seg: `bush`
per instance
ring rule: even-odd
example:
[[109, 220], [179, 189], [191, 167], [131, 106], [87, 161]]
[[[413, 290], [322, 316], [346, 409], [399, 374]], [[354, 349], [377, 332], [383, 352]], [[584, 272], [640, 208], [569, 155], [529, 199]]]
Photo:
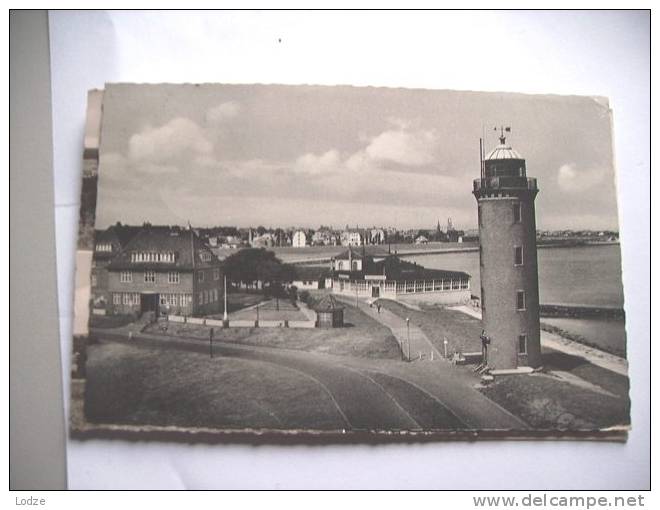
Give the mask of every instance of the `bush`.
[[310, 296], [309, 292], [305, 290], [302, 291], [298, 293], [298, 298], [304, 303], [309, 304]]

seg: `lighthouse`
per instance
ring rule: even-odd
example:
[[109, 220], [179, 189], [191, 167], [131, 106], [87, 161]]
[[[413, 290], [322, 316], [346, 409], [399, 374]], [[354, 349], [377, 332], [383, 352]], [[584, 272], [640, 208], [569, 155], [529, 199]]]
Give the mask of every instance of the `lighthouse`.
[[536, 240], [535, 200], [538, 190], [536, 178], [527, 177], [526, 160], [507, 143], [505, 133], [511, 129], [502, 127], [500, 131], [499, 144], [485, 156], [481, 148], [481, 176], [473, 182], [473, 192], [478, 204], [478, 218], [480, 250], [482, 337], [486, 359], [484, 363], [491, 369], [513, 369], [524, 366], [535, 367], [541, 366], [538, 276]]

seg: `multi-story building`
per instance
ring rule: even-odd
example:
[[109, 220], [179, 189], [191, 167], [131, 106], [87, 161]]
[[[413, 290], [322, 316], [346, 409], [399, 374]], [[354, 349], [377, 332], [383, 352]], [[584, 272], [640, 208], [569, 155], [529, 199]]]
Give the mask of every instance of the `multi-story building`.
[[167, 313], [181, 315], [205, 315], [221, 312], [223, 296], [223, 285], [220, 262], [211, 249], [192, 229], [147, 226], [143, 227], [107, 266], [108, 278], [108, 291], [111, 297], [109, 307], [110, 313], [139, 314], [146, 312]]
[[358, 229], [347, 229], [341, 233], [341, 242], [342, 246], [360, 246], [364, 244], [364, 237], [362, 231]]
[[107, 267], [111, 260], [113, 259], [138, 231], [137, 227], [120, 225], [120, 224], [110, 226], [104, 230], [95, 232], [94, 241], [94, 251], [92, 260], [91, 277], [91, 287], [92, 313], [99, 314], [105, 314], [111, 299], [108, 287], [108, 272]]
[[292, 241], [292, 247], [297, 248], [303, 247], [307, 246], [307, 237], [306, 233], [302, 230], [298, 230], [293, 234]]
[[482, 159], [481, 178], [474, 180], [473, 193], [478, 202], [478, 219], [479, 227], [482, 321], [484, 332], [484, 340], [487, 344], [487, 359], [483, 362], [493, 369], [509, 369], [525, 366], [537, 367], [541, 364], [538, 279], [534, 197], [538, 194], [537, 180], [526, 176], [526, 160], [508, 145], [502, 129], [499, 145]]

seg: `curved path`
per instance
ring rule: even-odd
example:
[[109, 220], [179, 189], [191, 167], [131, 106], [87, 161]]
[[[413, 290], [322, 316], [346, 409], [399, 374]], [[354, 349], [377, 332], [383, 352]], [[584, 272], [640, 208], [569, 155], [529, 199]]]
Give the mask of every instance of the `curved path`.
[[[214, 345], [214, 353], [220, 356], [273, 363], [305, 374], [317, 382], [332, 398], [349, 430], [355, 431], [374, 430], [396, 431], [402, 430], [523, 429], [526, 425], [473, 388], [474, 379], [444, 362], [426, 363], [408, 363], [399, 361], [356, 358], [268, 347], [258, 347], [217, 341]], [[166, 349], [178, 349], [204, 353], [208, 353], [208, 342], [197, 339], [168, 338], [149, 334], [136, 334], [131, 341], [122, 334], [98, 330], [97, 334], [100, 338], [140, 345], [156, 346]]]

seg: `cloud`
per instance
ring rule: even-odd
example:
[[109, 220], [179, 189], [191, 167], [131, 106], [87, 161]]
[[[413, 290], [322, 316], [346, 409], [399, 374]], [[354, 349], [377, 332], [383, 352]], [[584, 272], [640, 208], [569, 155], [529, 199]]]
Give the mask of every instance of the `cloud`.
[[192, 159], [211, 154], [213, 150], [213, 145], [207, 137], [203, 129], [191, 120], [184, 118], [175, 118], [162, 126], [154, 128], [149, 126], [130, 137], [129, 144], [128, 158], [137, 170], [152, 173], [172, 173], [181, 164]]
[[341, 160], [340, 153], [336, 150], [330, 150], [322, 154], [318, 155], [312, 153], [308, 153], [301, 156], [296, 160], [293, 166], [293, 173], [313, 176], [318, 175], [326, 175], [334, 173], [341, 172], [343, 164]]
[[579, 193], [587, 190], [599, 184], [603, 180], [604, 172], [600, 169], [589, 169], [579, 168], [575, 163], [568, 163], [560, 166], [557, 172], [557, 181], [561, 190], [567, 193]]
[[438, 142], [436, 133], [431, 130], [425, 130], [409, 131], [402, 126], [400, 129], [386, 131], [375, 137], [365, 149], [366, 154], [372, 159], [378, 161], [387, 161], [407, 166], [424, 166], [434, 162], [437, 154]]
[[206, 114], [206, 120], [209, 124], [214, 125], [221, 124], [236, 117], [240, 113], [241, 107], [240, 103], [233, 101], [224, 102], [208, 110]]

